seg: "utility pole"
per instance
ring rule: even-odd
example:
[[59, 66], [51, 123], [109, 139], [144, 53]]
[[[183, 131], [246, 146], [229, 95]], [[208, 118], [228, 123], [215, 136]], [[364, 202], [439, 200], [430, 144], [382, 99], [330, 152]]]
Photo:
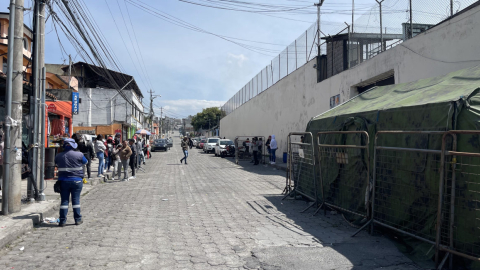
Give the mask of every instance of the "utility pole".
[[351, 29], [352, 34], [354, 31], [354, 17], [355, 5], [354, 0], [352, 0], [352, 16]]
[[450, 9], [451, 15], [452, 17], [454, 12], [453, 7], [453, 0], [450, 0]]
[[384, 0], [378, 1], [380, 0], [376, 0], [376, 1], [379, 5], [380, 15], [380, 27], [381, 43], [381, 52], [385, 51], [386, 47], [385, 49], [384, 43], [383, 34], [382, 16], [382, 4]]
[[317, 55], [317, 82], [321, 81], [320, 80], [321, 68], [320, 58], [321, 56], [321, 26], [320, 22], [321, 18], [321, 6], [323, 5], [324, 1], [325, 0], [319, 0], [319, 3], [313, 5], [317, 6], [317, 44], [318, 48]]
[[163, 107], [159, 108], [161, 109], [161, 114], [159, 124], [160, 135], [161, 137], [159, 138], [162, 138], [162, 134], [163, 130], [162, 132], [163, 118], [162, 120], [163, 114]]
[[412, 0], [409, 0], [410, 17], [410, 38], [413, 38], [413, 17], [412, 4]]
[[[46, 89], [45, 84], [46, 77], [45, 66], [45, 0], [40, 0], [39, 3], [39, 51], [38, 55], [39, 59], [39, 65], [38, 69], [39, 73], [39, 77], [38, 84], [39, 82], [38, 93], [39, 93], [37, 110], [38, 116], [35, 117], [39, 120], [38, 129], [37, 142], [40, 142], [39, 147], [36, 148], [36, 156], [38, 157], [37, 164], [37, 175], [36, 182], [38, 189], [37, 200], [41, 201], [45, 201], [45, 196], [43, 192], [44, 186], [44, 162], [45, 140], [45, 93]], [[69, 90], [70, 88], [70, 82], [69, 84]]]
[[5, 136], [4, 167], [4, 176], [2, 190], [3, 195], [2, 204], [2, 210], [4, 215], [21, 211], [21, 174], [22, 140], [22, 108], [23, 86], [23, 40], [24, 0], [10, 0], [10, 8], [8, 57], [6, 105], [6, 114], [5, 125], [6, 129]]

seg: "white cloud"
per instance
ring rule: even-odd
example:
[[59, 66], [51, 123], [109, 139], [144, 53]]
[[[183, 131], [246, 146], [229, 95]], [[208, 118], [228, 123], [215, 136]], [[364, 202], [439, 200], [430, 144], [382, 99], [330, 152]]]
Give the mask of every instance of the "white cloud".
[[229, 60], [228, 61], [229, 64], [235, 64], [239, 67], [242, 67], [244, 62], [248, 60], [248, 58], [244, 55], [242, 54], [236, 55], [232, 53], [229, 53], [228, 56]]
[[[202, 109], [212, 107], [219, 107], [224, 105], [225, 101], [200, 100], [192, 99], [180, 99], [178, 100], [161, 100], [159, 104], [164, 108], [163, 113], [168, 116], [178, 118], [184, 118], [190, 115], [194, 115], [197, 113], [202, 111]], [[160, 108], [154, 108], [156, 115], [160, 115]], [[161, 107], [157, 105], [156, 107]]]

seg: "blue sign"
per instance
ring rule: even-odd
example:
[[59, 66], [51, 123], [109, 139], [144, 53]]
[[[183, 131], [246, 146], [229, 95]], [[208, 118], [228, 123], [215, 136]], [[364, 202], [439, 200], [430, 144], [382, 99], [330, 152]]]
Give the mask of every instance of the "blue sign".
[[79, 93], [77, 92], [72, 92], [72, 112], [75, 116], [76, 115], [79, 113]]

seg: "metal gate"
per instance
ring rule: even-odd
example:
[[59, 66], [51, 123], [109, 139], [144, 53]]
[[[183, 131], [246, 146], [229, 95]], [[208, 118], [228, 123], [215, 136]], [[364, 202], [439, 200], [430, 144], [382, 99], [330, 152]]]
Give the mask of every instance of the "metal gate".
[[[239, 161], [254, 160], [253, 151], [253, 147], [257, 147], [258, 151], [257, 154], [259, 160], [261, 164], [265, 164], [266, 147], [265, 145], [266, 141], [264, 136], [237, 136], [234, 141], [235, 147], [235, 160], [236, 164], [239, 164]], [[257, 138], [259, 142], [259, 145], [252, 145], [253, 138]]]
[[314, 142], [312, 133], [308, 132], [293, 132], [288, 135], [287, 142], [288, 146], [286, 186], [283, 193], [286, 194], [283, 200], [291, 194], [295, 196], [299, 194], [313, 202], [305, 209], [302, 212], [307, 210], [318, 203], [317, 188], [317, 181], [315, 169]]
[[356, 215], [367, 219], [369, 215], [370, 203], [370, 188], [369, 139], [369, 134], [365, 131], [333, 131], [329, 132], [317, 132], [318, 154], [321, 188], [323, 203], [327, 206], [342, 212]]

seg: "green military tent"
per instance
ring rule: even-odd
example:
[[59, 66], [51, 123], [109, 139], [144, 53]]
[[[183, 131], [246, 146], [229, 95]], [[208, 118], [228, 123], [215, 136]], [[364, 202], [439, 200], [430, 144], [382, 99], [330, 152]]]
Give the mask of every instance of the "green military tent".
[[[327, 131], [367, 131], [370, 139], [368, 144], [369, 156], [366, 149], [357, 149], [339, 159], [338, 153], [333, 153], [331, 149], [321, 150], [316, 146], [314, 150], [317, 162], [317, 196], [321, 201], [325, 201], [355, 213], [361, 213], [371, 217], [373, 175], [376, 174], [375, 216], [383, 223], [435, 242], [440, 172], [440, 155], [419, 152], [397, 151], [376, 151], [376, 162], [374, 162], [374, 144], [377, 131], [427, 131], [480, 130], [480, 66], [453, 72], [444, 76], [420, 80], [413, 82], [373, 88], [330, 110], [313, 118], [308, 124], [306, 131], [312, 133], [315, 143], [334, 145], [358, 145], [367, 144], [366, 137], [358, 135], [325, 135], [316, 133]], [[455, 250], [473, 256], [480, 257], [480, 159], [473, 156], [447, 160], [444, 192], [445, 200], [443, 207], [442, 244], [449, 245], [450, 241], [449, 223], [452, 171], [455, 171], [456, 183], [454, 216], [455, 224], [453, 235]], [[443, 136], [436, 134], [383, 134], [378, 136], [377, 145], [389, 147], [441, 150]], [[462, 134], [457, 137], [457, 151], [480, 153], [480, 139], [478, 134]], [[313, 179], [300, 175], [295, 186], [312, 186]], [[347, 218], [359, 225], [365, 223], [367, 219], [352, 215], [347, 212]], [[433, 256], [434, 252], [428, 252], [432, 244], [424, 244], [423, 252], [429, 256]], [[453, 150], [453, 137], [447, 139], [447, 150]]]

